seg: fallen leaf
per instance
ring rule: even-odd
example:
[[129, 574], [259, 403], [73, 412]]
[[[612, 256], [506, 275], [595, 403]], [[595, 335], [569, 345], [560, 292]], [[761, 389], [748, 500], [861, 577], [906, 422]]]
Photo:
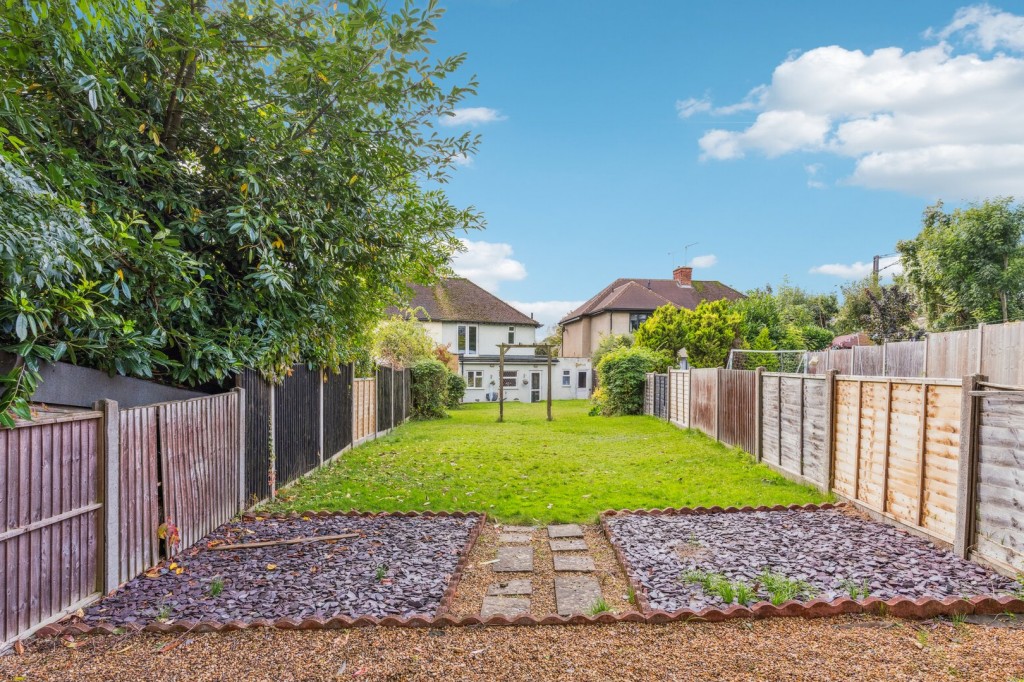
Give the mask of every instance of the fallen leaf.
[[165, 653], [175, 648], [181, 644], [181, 640], [175, 640], [166, 644], [158, 650], [158, 653]]
[[25, 646], [21, 640], [17, 640], [14, 644], [14, 650], [16, 654], [20, 656], [24, 654], [25, 650]]
[[275, 570], [277, 569], [277, 565], [273, 563], [268, 563], [266, 566], [266, 570], [271, 571]]

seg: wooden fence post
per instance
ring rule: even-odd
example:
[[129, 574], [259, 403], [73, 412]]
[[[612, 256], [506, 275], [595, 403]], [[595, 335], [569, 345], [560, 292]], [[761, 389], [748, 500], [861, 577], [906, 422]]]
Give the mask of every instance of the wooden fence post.
[[984, 358], [984, 337], [985, 323], [979, 323], [977, 330], [977, 359], [975, 371], [976, 374], [981, 375], [983, 371], [984, 366], [983, 362]]
[[763, 445], [762, 441], [763, 435], [763, 427], [762, 423], [763, 409], [763, 390], [762, 392], [764, 367], [757, 367], [755, 371], [756, 375], [755, 380], [755, 388], [756, 392], [755, 399], [755, 417], [756, 421], [755, 428], [755, 451], [756, 459], [759, 463], [763, 458]]
[[96, 572], [99, 591], [105, 594], [118, 587], [120, 578], [120, 431], [118, 402], [111, 400], [101, 400], [94, 403], [94, 408], [102, 413], [102, 429], [100, 450], [98, 454], [97, 465], [100, 469], [97, 483], [100, 488], [103, 507], [101, 535], [102, 549], [97, 552], [97, 560], [100, 564]]
[[715, 437], [717, 441], [721, 442], [721, 427], [720, 429], [722, 407], [721, 400], [721, 382], [723, 370], [722, 368], [717, 368], [716, 371], [715, 389], [716, 387], [715, 406]]
[[236, 387], [232, 390], [237, 394], [238, 422], [239, 481], [238, 500], [238, 511], [246, 509], [246, 399], [246, 394], [244, 389], [240, 387]]
[[954, 551], [957, 556], [966, 559], [973, 543], [974, 505], [978, 452], [976, 445], [977, 409], [978, 400], [970, 394], [978, 389], [978, 384], [986, 378], [981, 375], [976, 374], [963, 377], [962, 383], [960, 436], [958, 464], [956, 522], [954, 541]]
[[826, 493], [831, 492], [833, 487], [835, 452], [835, 425], [837, 401], [836, 390], [836, 384], [837, 370], [830, 369], [826, 372], [825, 387], [825, 412], [826, 416], [825, 435], [824, 471], [824, 484]]

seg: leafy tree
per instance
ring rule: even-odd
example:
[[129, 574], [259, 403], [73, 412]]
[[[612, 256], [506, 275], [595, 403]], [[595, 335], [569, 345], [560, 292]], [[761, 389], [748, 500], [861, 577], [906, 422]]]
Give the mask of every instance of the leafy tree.
[[1024, 207], [1013, 204], [1011, 198], [998, 198], [947, 213], [940, 202], [925, 209], [922, 231], [913, 239], [898, 242], [897, 248], [901, 255], [906, 281], [923, 304], [929, 327], [938, 330], [955, 328], [985, 322], [1002, 322], [1024, 318]]
[[601, 337], [597, 347], [593, 352], [591, 358], [592, 367], [596, 368], [599, 364], [604, 355], [613, 350], [632, 347], [634, 342], [633, 336], [626, 334], [610, 334]]
[[844, 301], [837, 322], [837, 330], [841, 335], [864, 331], [877, 343], [914, 338], [920, 332], [917, 324], [918, 310], [917, 299], [901, 278], [890, 284], [883, 286], [874, 275], [843, 287]]
[[[749, 344], [750, 350], [772, 351], [777, 350], [776, 345], [772, 342], [768, 327], [762, 327], [761, 330]], [[755, 356], [754, 361], [757, 365], [762, 366], [768, 371], [778, 371], [779, 367], [779, 361], [777, 357], [766, 353]]]
[[[550, 333], [541, 339], [540, 343], [552, 344], [552, 357], [558, 357], [561, 347], [563, 332], [564, 331], [562, 325], [555, 325], [552, 329]], [[547, 357], [547, 350], [543, 348], [535, 348], [535, 356]]]
[[435, 344], [422, 325], [413, 316], [395, 315], [381, 322], [374, 331], [372, 341], [372, 355], [380, 363], [400, 369], [410, 366], [420, 360], [436, 357]]
[[642, 347], [620, 347], [605, 354], [597, 366], [601, 390], [599, 410], [601, 414], [608, 416], [641, 414], [643, 410], [644, 388], [647, 373], [656, 371], [665, 360], [665, 355]]
[[726, 300], [713, 301], [702, 301], [695, 310], [676, 307], [670, 304], [657, 309], [637, 330], [635, 336], [635, 345], [666, 353], [673, 360], [682, 348], [686, 348], [690, 364], [695, 367], [719, 367], [723, 366], [730, 350], [736, 346], [740, 338], [742, 316], [733, 310]]
[[836, 333], [840, 335], [850, 334], [864, 330], [871, 316], [871, 300], [869, 292], [879, 297], [881, 286], [877, 277], [871, 275], [863, 279], [848, 283], [841, 287], [843, 302], [833, 328]]
[[767, 327], [771, 340], [777, 348], [796, 350], [807, 349], [816, 350], [827, 346], [832, 337], [824, 339], [839, 310], [838, 301], [836, 294], [812, 294], [801, 288], [790, 284], [785, 278], [777, 291], [771, 286], [748, 291], [746, 298], [736, 301], [732, 306], [742, 317], [742, 336], [749, 345], [763, 329]]
[[478, 139], [468, 133], [453, 137], [436, 134], [432, 125], [472, 92], [475, 84], [444, 86], [463, 61], [462, 55], [432, 61], [426, 54], [440, 12], [433, 3], [385, 8], [382, 0], [352, 0], [329, 6], [316, 0], [134, 3], [111, 0], [11, 0], [0, 15], [0, 189], [6, 198], [0, 207], [0, 347], [19, 357], [15, 369], [1, 377], [0, 416], [25, 403], [40, 361], [64, 359], [114, 372], [191, 385], [219, 379], [242, 367], [255, 367], [273, 379], [298, 360], [335, 368], [350, 358], [386, 307], [402, 298], [401, 282], [425, 282], [442, 273], [459, 244], [454, 232], [480, 224], [477, 213], [453, 206], [440, 188], [458, 159], [474, 152]]
[[800, 334], [804, 342], [803, 348], [808, 350], [817, 351], [827, 348], [832, 342], [835, 336], [834, 332], [816, 325], [809, 325], [800, 329]]

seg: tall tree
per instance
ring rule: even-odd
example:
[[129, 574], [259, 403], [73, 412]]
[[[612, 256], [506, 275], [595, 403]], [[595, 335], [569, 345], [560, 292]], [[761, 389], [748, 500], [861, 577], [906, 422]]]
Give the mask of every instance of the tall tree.
[[658, 308], [637, 330], [634, 336], [634, 345], [665, 353], [673, 361], [680, 349], [686, 348], [690, 364], [695, 367], [723, 367], [730, 351], [741, 342], [741, 330], [742, 318], [725, 299], [713, 302], [703, 301], [693, 310], [678, 308], [670, 304]]
[[941, 202], [925, 209], [922, 230], [914, 239], [898, 242], [897, 248], [901, 255], [906, 280], [923, 303], [929, 326], [934, 329], [950, 329], [983, 322], [1009, 321], [1024, 318], [1024, 207], [1014, 204], [1010, 198], [997, 198], [946, 213]]
[[240, 367], [256, 367], [273, 378], [296, 360], [338, 366], [361, 344], [386, 306], [399, 300], [404, 282], [425, 281], [442, 272], [459, 245], [455, 232], [481, 224], [474, 210], [454, 207], [440, 188], [457, 161], [476, 149], [475, 135], [442, 136], [433, 129], [476, 85], [443, 85], [464, 61], [463, 55], [433, 61], [427, 53], [440, 12], [432, 0], [424, 8], [365, 0], [341, 2], [255, 0], [134, 2], [129, 0], [12, 0], [0, 15], [0, 180], [0, 278], [0, 347], [19, 357], [15, 370], [1, 374], [0, 417], [17, 404], [23, 414], [39, 361], [65, 358], [110, 371], [191, 385], [221, 378]]

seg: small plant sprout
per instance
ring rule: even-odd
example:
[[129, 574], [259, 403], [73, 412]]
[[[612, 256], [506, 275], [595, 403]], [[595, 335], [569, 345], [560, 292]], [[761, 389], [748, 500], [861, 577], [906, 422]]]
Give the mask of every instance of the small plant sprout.
[[156, 617], [158, 621], [164, 621], [168, 620], [171, 616], [173, 612], [170, 606], [165, 604], [161, 604], [158, 610]]
[[611, 608], [602, 596], [594, 602], [589, 611], [589, 615], [598, 615], [602, 613], [611, 612]]
[[748, 606], [756, 600], [756, 592], [751, 586], [743, 582], [736, 582], [733, 586], [737, 602], [744, 606]]
[[954, 613], [951, 617], [951, 621], [954, 627], [955, 628], [959, 629], [966, 626], [966, 614], [962, 613]]
[[846, 591], [851, 599], [855, 600], [867, 598], [870, 594], [870, 587], [865, 579], [859, 586], [855, 581], [847, 579], [840, 582], [841, 588]]
[[692, 547], [700, 547], [701, 545], [700, 541], [696, 537], [695, 533], [691, 532], [688, 540], [687, 544]]
[[383, 565], [378, 566], [375, 573], [375, 578], [377, 582], [382, 582], [386, 578], [388, 567], [382, 564]]
[[918, 646], [923, 649], [928, 645], [929, 637], [928, 632], [924, 630], [918, 630], [916, 633], [916, 638]]
[[224, 582], [222, 576], [215, 576], [211, 581], [208, 587], [208, 592], [211, 597], [216, 598], [222, 593], [224, 586]]
[[780, 573], [775, 573], [766, 569], [759, 577], [759, 582], [764, 591], [768, 593], [771, 603], [777, 606], [789, 600], [810, 599], [816, 594], [816, 590], [807, 582], [788, 578]]
[[628, 603], [635, 606], [638, 604], [636, 592], [633, 586], [629, 586], [627, 590], [627, 595], [626, 595]]

